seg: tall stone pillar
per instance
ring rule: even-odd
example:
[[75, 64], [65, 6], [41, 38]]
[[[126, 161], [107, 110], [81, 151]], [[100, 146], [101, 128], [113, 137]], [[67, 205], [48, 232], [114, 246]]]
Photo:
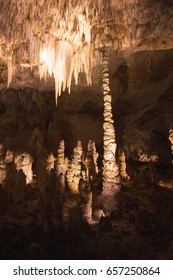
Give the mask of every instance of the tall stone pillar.
[[104, 111], [104, 121], [103, 126], [104, 132], [103, 143], [104, 147], [103, 162], [103, 187], [102, 196], [104, 196], [103, 202], [104, 206], [109, 213], [112, 209], [113, 211], [114, 205], [115, 197], [120, 190], [120, 181], [119, 170], [115, 155], [116, 155], [117, 144], [116, 143], [114, 123], [112, 112], [112, 98], [110, 92], [109, 80], [108, 59], [108, 50], [104, 47], [103, 54], [103, 89]]

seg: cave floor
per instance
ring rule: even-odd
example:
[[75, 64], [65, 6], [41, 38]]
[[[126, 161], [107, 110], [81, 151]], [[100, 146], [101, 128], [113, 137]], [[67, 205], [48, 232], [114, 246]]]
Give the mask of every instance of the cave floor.
[[[48, 212], [46, 217], [43, 217], [39, 210], [37, 198], [39, 195], [37, 190], [30, 190], [30, 195], [21, 203], [11, 205], [5, 211], [1, 209], [0, 218], [0, 259], [73, 259], [120, 259], [133, 259], [172, 259], [173, 255], [173, 241], [172, 237], [173, 229], [173, 221], [172, 217], [173, 209], [173, 190], [155, 185], [136, 187], [126, 182], [122, 186], [120, 201], [121, 209], [113, 214], [107, 222], [101, 222], [94, 220], [89, 224], [85, 223], [81, 223], [65, 230], [62, 222], [59, 218], [56, 226], [52, 224]], [[76, 198], [67, 193], [66, 196], [69, 202], [75, 205]]]

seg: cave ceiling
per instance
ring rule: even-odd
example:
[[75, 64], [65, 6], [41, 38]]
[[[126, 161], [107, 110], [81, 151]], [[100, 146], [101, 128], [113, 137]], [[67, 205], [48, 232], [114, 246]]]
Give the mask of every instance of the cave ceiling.
[[[56, 90], [59, 96], [61, 85], [65, 92], [59, 98], [58, 103], [61, 108], [60, 112], [68, 111], [77, 112], [84, 111], [93, 112], [102, 110], [103, 105], [102, 96], [102, 81], [101, 50], [104, 44], [110, 49], [109, 64], [111, 89], [113, 98], [113, 106], [114, 114], [122, 126], [137, 120], [146, 113], [156, 107], [162, 97], [172, 93], [173, 81], [173, 4], [171, 0], [146, 0], [142, 1], [136, 0], [81, 1], [75, 0], [64, 1], [44, 0], [39, 1], [35, 0], [0, 0], [0, 88], [2, 92], [9, 87], [17, 88], [31, 87], [43, 92]], [[57, 70], [49, 65], [45, 70], [41, 58], [44, 54], [44, 47], [50, 47], [53, 39], [53, 44], [60, 40], [68, 42], [67, 51], [67, 60], [71, 63], [70, 57], [71, 53], [76, 53], [72, 68], [70, 68], [71, 74], [64, 73], [64, 77], [58, 77], [58, 81], [54, 78]], [[59, 45], [54, 49], [61, 52], [65, 45]], [[169, 112], [168, 123], [173, 116]], [[72, 94], [68, 95], [67, 88], [69, 87]], [[84, 64], [76, 70], [76, 66], [82, 63]], [[67, 72], [67, 68], [62, 68], [62, 72]], [[57, 68], [61, 65], [58, 60]], [[40, 54], [42, 49], [42, 56]]]

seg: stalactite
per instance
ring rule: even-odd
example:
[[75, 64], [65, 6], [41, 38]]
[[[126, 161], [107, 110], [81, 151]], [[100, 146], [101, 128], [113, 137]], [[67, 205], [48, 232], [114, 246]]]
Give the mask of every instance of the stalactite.
[[69, 167], [67, 171], [67, 181], [69, 190], [73, 193], [79, 193], [79, 181], [81, 176], [81, 172], [82, 154], [82, 146], [81, 141], [78, 141], [76, 148], [74, 148], [73, 155], [71, 162], [69, 163]]
[[[7, 62], [8, 68], [8, 87], [11, 82], [16, 63], [24, 67], [31, 67], [38, 65], [40, 77], [46, 80], [48, 76], [53, 76], [55, 80], [56, 101], [59, 94], [66, 89], [70, 92], [73, 75], [76, 85], [78, 82], [79, 73], [83, 70], [86, 74], [87, 83], [91, 85], [91, 70], [94, 62], [95, 48], [92, 32], [96, 25], [103, 25], [111, 14], [110, 0], [106, 1], [94, 0], [96, 1], [89, 0], [63, 1], [45, 0], [43, 6], [40, 1], [36, 2], [29, 0], [25, 3], [21, 0], [10, 0], [10, 7], [7, 6], [5, 0], [3, 0], [2, 13], [6, 15], [9, 21], [3, 21], [0, 27], [0, 33], [6, 35], [0, 43], [0, 50], [2, 45], [5, 46], [5, 51], [1, 51], [0, 56]], [[101, 38], [97, 45], [98, 49], [102, 45]], [[13, 62], [12, 53], [15, 57]]]
[[119, 149], [118, 154], [118, 164], [121, 178], [126, 180], [130, 180], [130, 178], [127, 173], [126, 168], [126, 159], [125, 154], [123, 149]]
[[87, 150], [87, 155], [85, 160], [85, 164], [87, 172], [87, 176], [89, 179], [91, 175], [93, 179], [96, 179], [96, 175], [98, 174], [98, 168], [97, 164], [98, 154], [96, 150], [96, 147], [94, 141], [90, 140], [89, 139]]
[[[120, 189], [120, 184], [119, 169], [117, 164], [116, 161], [115, 155], [117, 146], [116, 142], [115, 135], [114, 123], [112, 113], [112, 107], [111, 102], [112, 100], [110, 92], [109, 81], [108, 58], [108, 50], [105, 48], [103, 52], [103, 89], [104, 111], [104, 122], [103, 127], [104, 131], [103, 146], [104, 144], [103, 166], [103, 188], [102, 195], [106, 196], [110, 198], [116, 196]], [[108, 205], [104, 207], [110, 208], [114, 206], [110, 205], [109, 206], [109, 201], [107, 198], [107, 203]]]
[[[172, 154], [173, 156], [173, 130], [172, 126], [173, 128], [172, 124], [169, 131], [169, 140], [171, 144], [171, 148]], [[172, 165], [173, 163], [173, 158], [172, 160]]]

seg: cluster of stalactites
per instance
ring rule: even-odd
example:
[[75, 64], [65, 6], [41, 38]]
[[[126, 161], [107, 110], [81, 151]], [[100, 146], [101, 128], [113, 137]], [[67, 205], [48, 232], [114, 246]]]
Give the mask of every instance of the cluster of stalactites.
[[[4, 19], [1, 25], [0, 32], [5, 34], [8, 39], [5, 43], [8, 46], [6, 50], [6, 57], [8, 68], [8, 86], [10, 85], [15, 67], [15, 62], [23, 67], [28, 67], [39, 66], [39, 71], [40, 77], [46, 80], [47, 76], [53, 76], [55, 79], [55, 84], [56, 100], [58, 95], [67, 88], [69, 93], [73, 77], [76, 84], [78, 83], [79, 72], [83, 71], [86, 73], [87, 83], [91, 85], [91, 73], [94, 57], [94, 47], [92, 35], [92, 29], [96, 24], [101, 23], [105, 15], [106, 8], [109, 9], [108, 1], [76, 0], [59, 0], [61, 1], [47, 0], [43, 1], [29, 0], [24, 3], [23, 0], [11, 0], [11, 4], [9, 8], [4, 4], [1, 11], [13, 22], [12, 26], [6, 24]], [[13, 54], [15, 58], [13, 60]]]

